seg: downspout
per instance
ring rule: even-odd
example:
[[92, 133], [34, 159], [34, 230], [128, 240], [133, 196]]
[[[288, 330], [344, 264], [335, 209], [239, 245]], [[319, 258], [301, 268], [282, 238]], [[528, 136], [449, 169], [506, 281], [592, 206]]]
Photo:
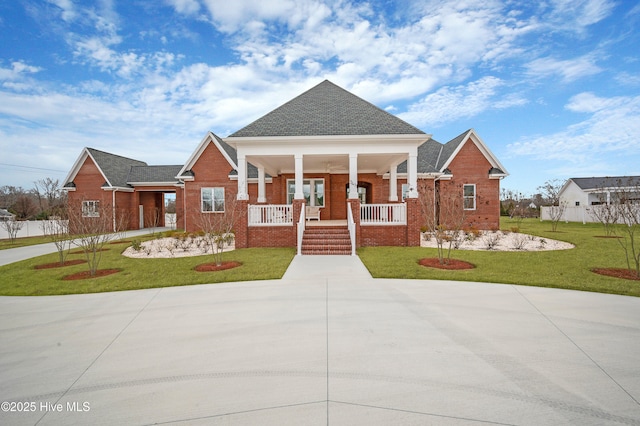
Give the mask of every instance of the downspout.
[[184, 182], [183, 189], [183, 212], [184, 228], [184, 232], [187, 232], [187, 220], [186, 201], [186, 182]]
[[113, 229], [113, 233], [117, 232], [116, 215], [116, 196], [117, 188], [114, 188], [112, 192], [112, 209]]

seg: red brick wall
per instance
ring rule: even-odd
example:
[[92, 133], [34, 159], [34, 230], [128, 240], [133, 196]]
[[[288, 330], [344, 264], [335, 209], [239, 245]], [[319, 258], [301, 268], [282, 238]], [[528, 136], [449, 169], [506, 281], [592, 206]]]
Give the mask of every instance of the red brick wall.
[[102, 175], [97, 167], [88, 156], [73, 181], [76, 186], [76, 190], [68, 192], [68, 203], [71, 210], [79, 212], [82, 206], [82, 201], [100, 201], [100, 214], [112, 218], [112, 195], [111, 191], [105, 191], [100, 187], [105, 183], [105, 179]]
[[407, 227], [403, 225], [392, 225], [388, 226], [360, 226], [361, 233], [361, 237], [360, 241], [362, 246], [405, 246], [407, 242]]
[[297, 225], [295, 224], [291, 226], [274, 226], [252, 227], [248, 227], [249, 241], [249, 247], [296, 247], [297, 242], [295, 236], [294, 229]]
[[489, 179], [488, 175], [491, 165], [474, 143], [469, 139], [449, 166], [453, 174], [453, 179], [449, 181], [441, 181], [441, 194], [458, 194], [462, 199], [462, 185], [467, 184], [476, 184], [476, 210], [465, 210], [466, 224], [481, 229], [498, 229], [500, 209], [499, 201], [500, 181], [496, 179]]
[[198, 217], [201, 212], [201, 188], [220, 187], [225, 188], [225, 197], [228, 202], [236, 199], [237, 193], [237, 181], [231, 181], [228, 177], [232, 167], [223, 156], [214, 144], [210, 143], [205, 149], [197, 161], [191, 169], [194, 174], [194, 181], [185, 181], [186, 221], [186, 227], [188, 232], [193, 232], [198, 230]]

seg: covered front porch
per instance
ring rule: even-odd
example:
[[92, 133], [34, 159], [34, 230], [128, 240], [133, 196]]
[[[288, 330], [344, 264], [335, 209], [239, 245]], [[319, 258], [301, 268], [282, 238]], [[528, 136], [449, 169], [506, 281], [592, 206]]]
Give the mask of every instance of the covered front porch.
[[[409, 218], [418, 216], [417, 194], [417, 165], [418, 147], [431, 136], [423, 134], [395, 134], [391, 135], [354, 135], [243, 137], [230, 137], [224, 140], [237, 151], [237, 200], [247, 205], [246, 234], [240, 233], [239, 244], [247, 247], [273, 245], [296, 246], [300, 255], [305, 231], [309, 225], [325, 226], [330, 222], [348, 228], [352, 255], [360, 245], [416, 245], [420, 242], [409, 236], [411, 225]], [[399, 185], [398, 166], [406, 161], [406, 173], [401, 177], [404, 185]], [[250, 198], [249, 183], [257, 186], [257, 191]], [[249, 176], [249, 165], [258, 169], [253, 178]]]

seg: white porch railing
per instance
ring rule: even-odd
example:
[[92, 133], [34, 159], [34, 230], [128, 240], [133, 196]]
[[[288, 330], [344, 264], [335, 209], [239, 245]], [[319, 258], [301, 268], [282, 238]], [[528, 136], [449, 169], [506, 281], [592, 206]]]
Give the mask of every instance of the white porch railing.
[[406, 203], [395, 203], [393, 204], [362, 204], [360, 207], [360, 225], [406, 225]]
[[248, 205], [248, 226], [280, 226], [293, 225], [292, 210], [292, 205]]
[[347, 203], [347, 217], [348, 215], [347, 224], [351, 242], [351, 255], [354, 256], [356, 255], [356, 232], [355, 223], [351, 207], [351, 203]]
[[306, 220], [305, 213], [306, 209], [303, 203], [301, 210], [299, 220], [297, 227], [297, 255], [302, 255], [302, 242], [304, 233], [306, 226]]

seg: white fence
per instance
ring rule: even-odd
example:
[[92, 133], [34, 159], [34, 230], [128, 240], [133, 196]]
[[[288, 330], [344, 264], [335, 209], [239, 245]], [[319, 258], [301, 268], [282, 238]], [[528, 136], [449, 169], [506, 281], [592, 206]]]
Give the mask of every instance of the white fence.
[[[18, 221], [22, 224], [22, 228], [17, 232], [17, 238], [31, 237], [36, 236], [40, 236], [45, 235], [43, 230], [47, 223], [52, 221], [41, 221]], [[1, 224], [0, 226], [0, 239], [9, 239], [9, 234]]]
[[[564, 222], [582, 222], [583, 224], [588, 223], [596, 223], [600, 221], [592, 214], [592, 209], [599, 207], [597, 206], [576, 206], [566, 207], [560, 220]], [[540, 220], [551, 220], [551, 215], [550, 213], [551, 207], [543, 206], [540, 213]], [[617, 223], [623, 223], [620, 219]]]
[[406, 225], [406, 204], [402, 203], [396, 203], [394, 204], [362, 204], [360, 207], [360, 221], [361, 225]]
[[[48, 221], [19, 221], [23, 224], [21, 229], [17, 232], [17, 238], [30, 237], [37, 236], [41, 236], [45, 235], [43, 230], [46, 225]], [[175, 213], [173, 214], [167, 213], [165, 216], [165, 226], [175, 230], [176, 227], [176, 217]], [[0, 239], [8, 239], [9, 235], [7, 231], [0, 224]]]
[[280, 226], [291, 225], [293, 224], [292, 211], [292, 205], [248, 205], [248, 226]]

